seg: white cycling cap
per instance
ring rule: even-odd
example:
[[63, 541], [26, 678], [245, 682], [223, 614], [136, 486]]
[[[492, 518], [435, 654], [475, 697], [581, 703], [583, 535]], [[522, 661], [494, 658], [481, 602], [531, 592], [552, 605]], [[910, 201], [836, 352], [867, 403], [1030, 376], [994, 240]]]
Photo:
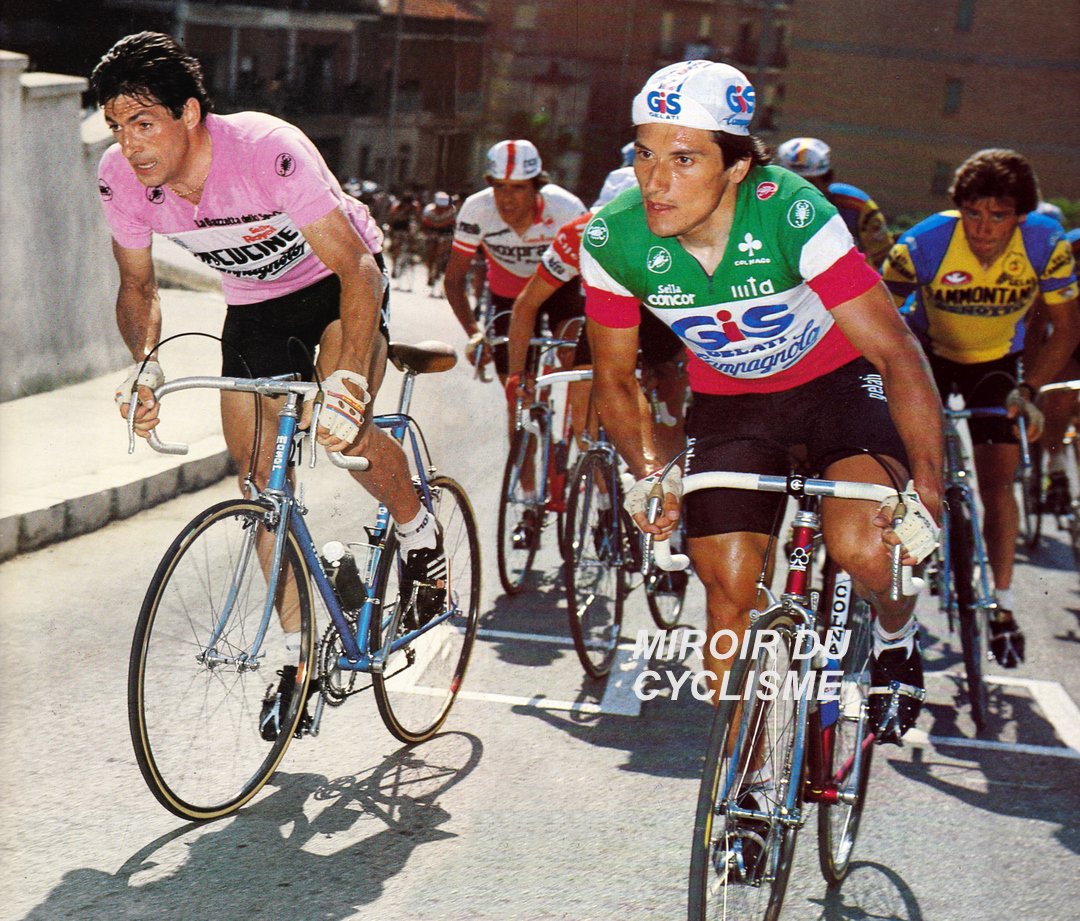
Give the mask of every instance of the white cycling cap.
[[524, 139], [500, 141], [488, 150], [486, 175], [497, 180], [526, 180], [538, 176], [542, 170], [542, 164], [539, 152], [532, 142]]
[[440, 207], [444, 207], [450, 204], [451, 199], [448, 193], [442, 191], [438, 191], [434, 194], [433, 201], [434, 199], [434, 204]]
[[1037, 213], [1043, 214], [1052, 218], [1060, 223], [1064, 224], [1064, 213], [1060, 207], [1050, 202], [1044, 201], [1040, 201], [1036, 209]]
[[694, 60], [669, 65], [653, 74], [633, 101], [632, 118], [634, 124], [662, 123], [745, 136], [749, 135], [749, 126], [754, 112], [755, 94], [753, 86], [744, 74], [730, 65], [704, 60]]
[[776, 163], [804, 177], [814, 177], [826, 174], [831, 168], [831, 149], [823, 140], [810, 137], [799, 137], [785, 141], [776, 151]]

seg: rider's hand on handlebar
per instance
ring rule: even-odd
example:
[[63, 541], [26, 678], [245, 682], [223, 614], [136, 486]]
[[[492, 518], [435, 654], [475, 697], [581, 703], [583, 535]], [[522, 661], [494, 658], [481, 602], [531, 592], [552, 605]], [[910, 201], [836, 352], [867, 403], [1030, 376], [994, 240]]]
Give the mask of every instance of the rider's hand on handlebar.
[[[941, 530], [915, 489], [913, 480], [909, 482], [902, 493], [882, 503], [873, 523], [883, 531], [882, 539], [888, 546], [903, 545], [905, 552], [902, 561], [904, 565], [915, 565], [930, 555], [939, 543]], [[901, 519], [894, 527], [893, 523], [896, 518]]]
[[466, 349], [466, 355], [470, 363], [478, 368], [482, 368], [491, 361], [491, 355], [489, 347], [487, 345], [483, 331], [478, 331], [470, 336]]
[[519, 399], [524, 403], [531, 403], [534, 397], [535, 385], [532, 377], [517, 371], [507, 376], [505, 389], [506, 397], [509, 405], [512, 410]]
[[335, 371], [323, 380], [324, 403], [319, 418], [315, 439], [329, 451], [341, 451], [356, 442], [363, 425], [367, 406], [371, 401], [367, 379], [357, 372], [340, 369]]
[[153, 390], [165, 383], [161, 365], [155, 361], [147, 361], [144, 366], [142, 362], [135, 363], [128, 376], [116, 389], [114, 396], [122, 417], [126, 419], [129, 412], [132, 389], [137, 386], [137, 403], [134, 424], [135, 433], [142, 438], [148, 438], [150, 431], [159, 424], [158, 416], [159, 406], [154, 397]]
[[[1024, 415], [1028, 441], [1037, 441], [1045, 428], [1045, 418], [1043, 413], [1031, 400], [1035, 397], [1025, 385], [1021, 385], [1013, 389], [1006, 398], [1005, 405], [1009, 412], [1008, 418], [1015, 419], [1020, 415]], [[1024, 396], [1024, 389], [1028, 389], [1028, 396]]]
[[663, 500], [661, 511], [655, 522], [649, 523], [647, 514], [650, 496], [660, 477], [660, 471], [655, 471], [637, 482], [627, 492], [623, 506], [633, 519], [636, 526], [645, 533], [654, 535], [656, 540], [667, 540], [674, 531], [680, 516], [680, 502], [682, 494], [682, 472], [678, 466], [674, 466], [662, 480]]

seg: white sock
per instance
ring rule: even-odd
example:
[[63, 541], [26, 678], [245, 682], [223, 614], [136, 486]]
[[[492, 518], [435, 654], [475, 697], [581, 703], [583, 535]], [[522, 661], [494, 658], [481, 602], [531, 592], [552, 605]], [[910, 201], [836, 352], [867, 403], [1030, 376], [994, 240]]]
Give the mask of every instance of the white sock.
[[1012, 587], [1005, 589], [995, 589], [995, 596], [1000, 610], [1012, 612], [1014, 609], [1014, 599]]
[[434, 549], [437, 545], [437, 520], [426, 508], [422, 507], [413, 519], [405, 523], [396, 523], [396, 530], [399, 541], [400, 552], [405, 553], [415, 549], [426, 548]]
[[896, 632], [885, 631], [881, 626], [879, 620], [875, 620], [873, 641], [875, 657], [890, 649], [903, 648], [910, 655], [914, 648], [918, 624], [913, 614], [906, 623]]

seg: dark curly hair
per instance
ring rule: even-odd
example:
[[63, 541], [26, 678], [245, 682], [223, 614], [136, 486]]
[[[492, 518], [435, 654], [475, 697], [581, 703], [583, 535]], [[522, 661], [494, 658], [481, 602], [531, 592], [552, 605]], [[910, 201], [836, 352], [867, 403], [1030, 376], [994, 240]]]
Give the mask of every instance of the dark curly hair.
[[995, 148], [982, 150], [972, 155], [957, 169], [949, 193], [957, 207], [982, 198], [1013, 198], [1018, 214], [1026, 214], [1036, 209], [1040, 198], [1038, 182], [1032, 166], [1022, 155], [1013, 150]]
[[100, 106], [120, 96], [128, 96], [141, 101], [163, 105], [178, 119], [188, 99], [193, 98], [199, 102], [203, 117], [213, 110], [213, 103], [205, 88], [201, 66], [198, 60], [190, 55], [169, 35], [153, 32], [141, 32], [121, 38], [101, 59], [90, 78], [91, 87]]

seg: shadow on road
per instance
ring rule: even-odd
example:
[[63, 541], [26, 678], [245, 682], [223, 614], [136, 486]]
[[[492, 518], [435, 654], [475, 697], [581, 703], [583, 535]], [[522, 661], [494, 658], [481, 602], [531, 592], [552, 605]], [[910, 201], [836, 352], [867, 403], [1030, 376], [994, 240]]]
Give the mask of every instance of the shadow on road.
[[455, 731], [435, 737], [421, 749], [402, 748], [373, 767], [333, 779], [316, 774], [278, 772], [270, 782], [276, 789], [228, 820], [202, 825], [187, 824], [150, 842], [133, 854], [114, 875], [91, 869], [71, 870], [40, 905], [25, 916], [27, 921], [149, 919], [299, 918], [316, 921], [345, 918], [380, 897], [386, 883], [404, 869], [417, 846], [455, 836], [442, 828], [451, 817], [437, 799], [478, 767], [484, 749], [477, 737]]
[[814, 917], [814, 921], [920, 921], [924, 918], [914, 893], [898, 873], [880, 864], [864, 861], [852, 861], [847, 878], [839, 889], [831, 888], [824, 899], [813, 899], [809, 901], [822, 906], [822, 912]]

